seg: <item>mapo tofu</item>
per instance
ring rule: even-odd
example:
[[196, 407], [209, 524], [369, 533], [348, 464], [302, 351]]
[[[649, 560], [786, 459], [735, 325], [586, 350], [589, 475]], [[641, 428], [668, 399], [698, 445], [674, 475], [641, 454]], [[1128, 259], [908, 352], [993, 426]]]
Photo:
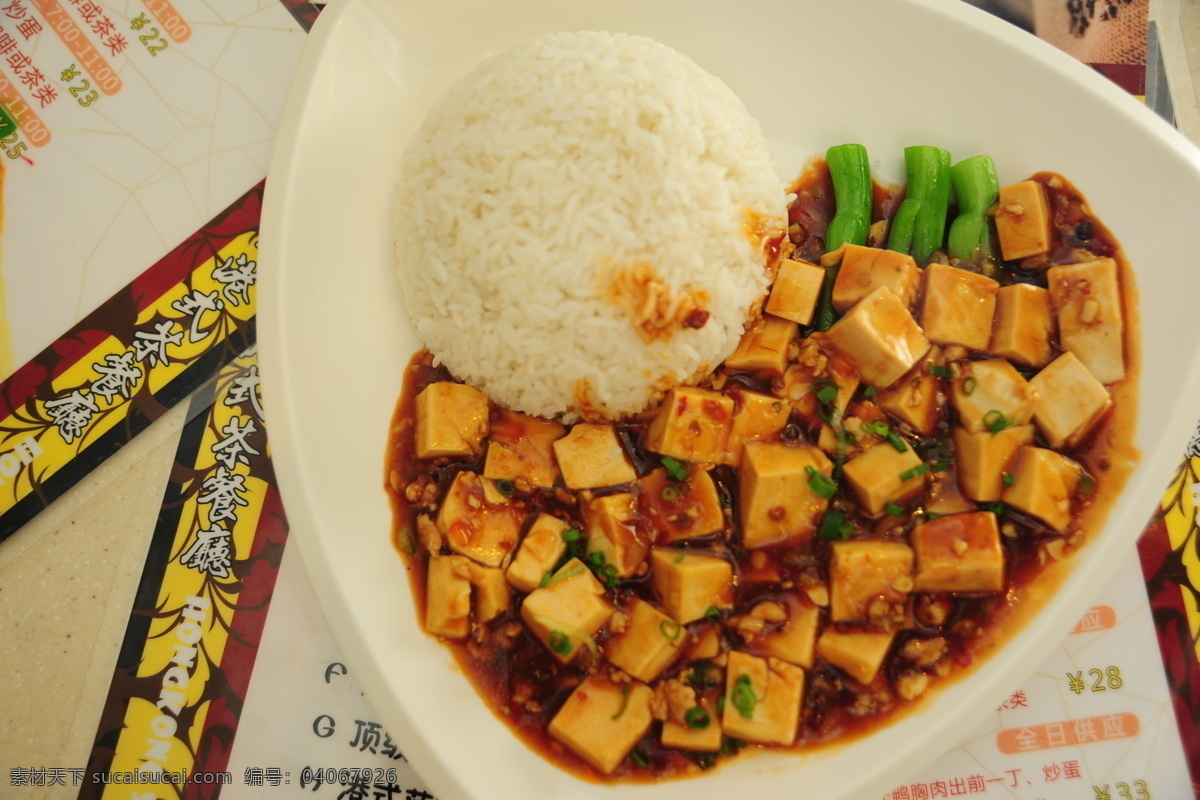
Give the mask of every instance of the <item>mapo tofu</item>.
[[[651, 412], [630, 419], [542, 420], [499, 408], [420, 354], [410, 364], [391, 442], [388, 481], [397, 507], [397, 539], [417, 574], [424, 628], [447, 643], [494, 710], [550, 759], [594, 780], [647, 780], [691, 774], [751, 747], [811, 748], [869, 729], [952, 678], [1004, 632], [1008, 611], [1048, 565], [1084, 544], [1129, 459], [1128, 404], [1137, 370], [1130, 272], [1115, 241], [1068, 181], [1046, 172], [1001, 190], [987, 218], [990, 246], [968, 260], [936, 247], [926, 261], [871, 245], [850, 244], [825, 253], [825, 223], [836, 212], [828, 168], [819, 161], [798, 180], [777, 284], [763, 300], [763, 315], [724, 364], [692, 385], [674, 387]], [[873, 222], [889, 225], [901, 197], [877, 185]]]

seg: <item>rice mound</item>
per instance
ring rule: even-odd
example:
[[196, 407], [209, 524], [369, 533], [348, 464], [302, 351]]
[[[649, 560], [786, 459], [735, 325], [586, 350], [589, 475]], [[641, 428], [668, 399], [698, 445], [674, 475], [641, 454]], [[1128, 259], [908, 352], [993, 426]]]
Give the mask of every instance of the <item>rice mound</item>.
[[680, 53], [645, 37], [597, 32], [554, 33], [489, 58], [453, 86], [427, 117], [403, 156], [397, 194], [396, 227], [398, 266], [409, 313], [425, 346], [455, 375], [506, 407], [544, 417], [617, 418], [639, 413], [673, 385], [697, 381], [729, 355], [758, 309], [775, 267], [776, 247], [785, 230], [785, 192], [759, 126], [730, 88]]

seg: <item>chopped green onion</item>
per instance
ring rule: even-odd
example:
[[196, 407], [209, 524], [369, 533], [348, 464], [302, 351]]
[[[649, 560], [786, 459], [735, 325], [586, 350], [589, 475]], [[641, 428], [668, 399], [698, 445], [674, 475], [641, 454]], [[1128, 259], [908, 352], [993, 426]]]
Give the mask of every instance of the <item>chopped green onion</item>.
[[734, 737], [723, 737], [721, 742], [720, 751], [722, 755], [730, 756], [735, 755], [738, 751], [746, 746], [746, 741], [742, 739]]
[[567, 635], [559, 631], [551, 631], [548, 644], [551, 650], [560, 655], [565, 655], [570, 653], [573, 648]]
[[907, 446], [903, 439], [898, 434], [893, 431], [889, 430], [884, 437], [893, 447], [898, 452], [906, 452]]
[[711, 722], [711, 716], [702, 708], [696, 706], [689, 709], [684, 716], [686, 724], [693, 729], [703, 729], [708, 727]]
[[983, 416], [983, 424], [993, 435], [1014, 424], [1015, 420], [1006, 418], [1002, 412], [997, 409], [991, 409]]
[[689, 476], [688, 468], [681, 462], [673, 458], [667, 456], [663, 456], [659, 459], [662, 465], [671, 478], [678, 481], [686, 480]]
[[924, 516], [926, 521], [933, 521], [937, 519], [941, 518], [942, 515], [934, 512], [930, 512], [926, 511]]
[[723, 620], [723, 612], [715, 605], [710, 605], [705, 611], [704, 615], [709, 621], [720, 624]]
[[702, 770], [707, 770], [713, 767], [716, 762], [716, 757], [713, 753], [690, 751], [685, 754], [692, 761]]
[[692, 684], [697, 689], [702, 690], [708, 686], [708, 679], [710, 662], [705, 660], [695, 662], [687, 677], [688, 682]]
[[513, 482], [506, 479], [497, 479], [495, 482], [495, 487], [503, 496], [510, 496], [514, 493], [515, 489]]
[[1007, 515], [1007, 506], [1001, 502], [991, 502], [982, 505], [981, 508], [985, 511], [992, 512], [996, 517], [1001, 517]]
[[742, 717], [746, 719], [752, 719], [754, 710], [758, 700], [750, 684], [750, 679], [748, 675], [744, 674], [738, 677], [733, 688], [731, 701]]
[[930, 463], [930, 470], [934, 472], [944, 472], [948, 470], [952, 463], [949, 459], [940, 459]]
[[1077, 483], [1076, 492], [1080, 497], [1090, 497], [1095, 493], [1097, 484], [1096, 478], [1086, 471], [1081, 469], [1079, 479]]
[[1002, 481], [1005, 486], [1012, 486], [1016, 478], [1010, 473], [1006, 472], [1002, 474]]
[[937, 377], [946, 378], [951, 378], [953, 374], [952, 369], [948, 366], [943, 365], [929, 364], [928, 369], [929, 373]]
[[862, 428], [865, 433], [878, 436], [885, 436], [890, 431], [890, 427], [885, 423], [869, 420], [862, 423]]
[[717, 700], [717, 706], [716, 708], [718, 716], [723, 716], [724, 710], [726, 703], [726, 694], [721, 694]]
[[967, 376], [961, 383], [962, 390], [964, 394], [969, 395], [975, 391], [977, 384], [976, 379], [972, 376]]
[[825, 515], [817, 532], [817, 536], [823, 540], [833, 541], [846, 540], [853, 534], [853, 526], [846, 521], [844, 516], [841, 512], [831, 508]]
[[838, 393], [838, 389], [837, 384], [825, 378], [814, 383], [815, 394], [818, 400], [823, 403], [832, 403], [836, 400]]
[[830, 477], [819, 471], [810, 465], [806, 465], [805, 470], [809, 477], [808, 485], [811, 490], [820, 497], [827, 500], [831, 499], [836, 493], [838, 488], [837, 485]]
[[905, 481], [923, 475], [930, 469], [927, 463], [922, 463], [900, 474], [900, 480]]
[[661, 499], [668, 503], [675, 504], [679, 502], [683, 495], [681, 491], [674, 485], [666, 485], [661, 489], [660, 494]]
[[540, 587], [544, 587], [550, 584], [552, 576], [552, 571], [547, 570], [540, 579], [539, 584]]
[[683, 627], [676, 621], [669, 619], [665, 619], [660, 622], [660, 630], [667, 639], [671, 641], [675, 641], [679, 639]]
[[548, 585], [566, 580], [584, 572], [584, 567], [577, 564], [568, 569], [561, 570], [548, 578], [544, 578], [545, 583], [543, 585]]
[[581, 531], [576, 528], [570, 528], [563, 531], [561, 535], [564, 542], [570, 543], [578, 540], [581, 536]]
[[863, 397], [868, 399], [874, 397], [876, 393], [875, 387], [867, 385], [863, 390]]
[[904, 507], [894, 502], [889, 502], [885, 504], [884, 510], [891, 516], [901, 516], [904, 512]]
[[621, 689], [622, 699], [622, 704], [615, 714], [611, 718], [612, 720], [616, 720], [620, 718], [627, 708], [631, 687], [629, 684], [625, 684]]
[[673, 564], [680, 564], [684, 559], [685, 555], [681, 550], [677, 555], [673, 561]]
[[637, 766], [643, 768], [647, 768], [650, 766], [650, 762], [646, 756], [637, 747], [630, 752], [629, 758]]

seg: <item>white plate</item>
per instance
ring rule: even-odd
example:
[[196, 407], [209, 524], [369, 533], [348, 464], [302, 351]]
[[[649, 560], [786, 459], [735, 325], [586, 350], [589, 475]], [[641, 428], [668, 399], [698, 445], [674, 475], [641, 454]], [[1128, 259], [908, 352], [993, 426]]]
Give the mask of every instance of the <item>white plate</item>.
[[[274, 460], [294, 538], [337, 639], [382, 720], [441, 799], [514, 796], [548, 798], [687, 796], [722, 800], [748, 790], [758, 797], [864, 797], [881, 792], [948, 748], [1047, 655], [1113, 572], [1147, 522], [1199, 410], [1200, 357], [1191, 323], [1200, 274], [1189, 248], [1200, 214], [1200, 158], [1185, 140], [1106, 80], [1034, 38], [955, 0], [766, 0], [734, 3], [709, 0], [445, 0], [435, 3], [347, 0], [324, 10], [300, 60], [271, 163], [262, 223], [259, 338]], [[863, 740], [810, 757], [785, 755], [744, 759], [695, 781], [612, 788], [578, 781], [525, 748], [485, 707], [444, 648], [419, 630], [404, 570], [389, 543], [390, 511], [383, 487], [384, 442], [404, 366], [417, 344], [405, 319], [393, 266], [391, 212], [394, 177], [403, 146], [430, 104], [485, 55], [552, 30], [605, 29], [644, 34], [675, 47], [729, 83], [762, 122], [785, 176], [834, 143], [859, 140], [869, 147], [877, 174], [901, 180], [903, 146], [938, 143], [959, 158], [985, 151], [995, 158], [1002, 181], [1019, 180], [1041, 169], [1062, 172], [1078, 185], [1124, 245], [1137, 273], [1144, 316], [1142, 411], [1136, 441], [1145, 456], [1100, 538], [1082, 551], [1076, 569], [1049, 606], [981, 670], [936, 696], [927, 708]]]

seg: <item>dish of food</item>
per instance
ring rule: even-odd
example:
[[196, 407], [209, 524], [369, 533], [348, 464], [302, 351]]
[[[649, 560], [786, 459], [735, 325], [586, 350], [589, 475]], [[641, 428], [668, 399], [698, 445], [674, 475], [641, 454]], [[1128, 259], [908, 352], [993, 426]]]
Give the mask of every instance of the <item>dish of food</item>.
[[[647, 780], [696, 775], [752, 746], [812, 749], [877, 728], [946, 679], [959, 679], [1004, 639], [1046, 564], [1069, 557], [1097, 529], [1132, 468], [1138, 350], [1135, 280], [1116, 241], [1067, 179], [1049, 172], [1000, 188], [990, 158], [974, 156], [951, 166], [951, 154], [932, 146], [907, 147], [904, 190], [871, 184], [863, 147], [843, 144], [809, 167], [792, 188], [789, 235], [764, 309], [723, 364], [695, 386], [675, 386], [647, 413], [568, 424], [507, 409], [460, 381], [426, 349], [413, 357], [390, 429], [388, 481], [396, 511], [395, 531], [426, 631], [447, 643], [492, 710], [546, 757], [589, 779]], [[861, 197], [862, 220], [843, 242], [833, 221]]]
[[[1193, 347], [1181, 350], [1172, 320], [1186, 317], [1199, 280], [1179, 264], [1185, 250], [1162, 230], [1184, 230], [1200, 210], [1200, 171], [1192, 148], [1119, 91], [1066, 58], [964, 5], [886, 0], [851, 9], [816, 2], [732, 9], [717, 3], [698, 14], [695, 4], [562, 4], [546, 15], [518, 3], [469, 3], [432, 16], [370, 0], [358, 0], [326, 11], [301, 64], [274, 156], [263, 219], [262, 368], [276, 465], [295, 540], [348, 660], [387, 727], [439, 797], [485, 797], [499, 784], [542, 796], [597, 796], [612, 791], [550, 763], [516, 737], [482, 702], [468, 677], [452, 668], [446, 648], [423, 631], [408, 581], [397, 574], [397, 554], [385, 536], [393, 521], [379, 481], [384, 458], [380, 436], [392, 418], [407, 363], [421, 346], [408, 321], [394, 269], [392, 197], [404, 145], [449, 86], [488, 55], [556, 30], [618, 30], [648, 36], [687, 54], [728, 84], [762, 126], [781, 175], [796, 175], [831, 143], [861, 140], [881, 181], [903, 183], [905, 146], [932, 141], [954, 154], [990, 153], [1004, 185], [1017, 184], [1047, 168], [1068, 176], [1120, 242], [1137, 275], [1138, 305], [1144, 310], [1140, 383], [1130, 407], [1138, 410], [1131, 446], [1143, 455], [1107, 518], [1078, 551], [1047, 562], [1027, 592], [1038, 593], [1044, 579], [1057, 590], [967, 677], [931, 693], [917, 708], [834, 747], [746, 754], [696, 780], [620, 784], [621, 792], [719, 798], [752, 784], [758, 795], [791, 796], [799, 782], [819, 797], [857, 797], [879, 791], [952, 745], [963, 729], [982, 718], [1072, 625], [1139, 533], [1194, 419], [1185, 398], [1199, 388]], [[841, 64], [837, 82], [801, 81], [803, 99], [782, 102], [779, 85], [809, 60]], [[851, 29], [865, 53], [887, 53], [904, 40], [913, 52], [886, 64], [845, 62], [836, 45]], [[1107, 132], [1102, 143], [1078, 134], [1079, 119], [1095, 120]], [[953, 96], [953, 111], [932, 127], [928, 113]], [[832, 502], [856, 493], [843, 479]], [[880, 90], [881, 74], [904, 91]], [[745, 614], [716, 604], [724, 619]], [[328, 158], [330, 142], [344, 144], [336, 158]], [[767, 437], [750, 448], [784, 444]], [[862, 522], [847, 508], [851, 529]], [[329, 264], [348, 265], [344, 278]], [[728, 386], [695, 388], [724, 393]]]

